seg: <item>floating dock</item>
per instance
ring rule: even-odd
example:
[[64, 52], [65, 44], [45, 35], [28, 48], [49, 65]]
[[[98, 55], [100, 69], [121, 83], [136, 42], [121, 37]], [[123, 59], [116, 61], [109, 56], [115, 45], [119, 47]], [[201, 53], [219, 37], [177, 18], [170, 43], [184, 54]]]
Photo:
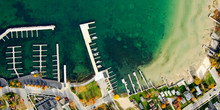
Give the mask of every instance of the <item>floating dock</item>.
[[24, 68], [17, 68], [17, 66], [15, 65], [23, 63], [21, 62], [16, 62], [16, 58], [17, 59], [23, 58], [20, 56], [16, 56], [16, 53], [21, 53], [21, 51], [17, 51], [14, 49], [19, 48], [21, 48], [21, 46], [11, 46], [9, 47], [6, 48], [12, 49], [12, 52], [6, 52], [6, 54], [12, 54], [12, 57], [6, 57], [6, 59], [12, 59], [12, 62], [6, 63], [13, 66], [11, 67], [13, 68], [9, 68], [8, 70], [12, 70], [16, 73], [12, 73], [12, 75], [17, 75], [18, 79], [19, 77], [19, 75], [24, 73], [20, 73], [16, 70], [20, 70]]
[[9, 39], [8, 34], [11, 33], [10, 36], [11, 34], [11, 38], [13, 38], [13, 32], [17, 33], [16, 34], [16, 36], [14, 37], [18, 38], [18, 33], [19, 31], [22, 39], [23, 37], [23, 32], [26, 32], [26, 36], [28, 39], [28, 31], [31, 31], [31, 35], [33, 38], [33, 31], [36, 31], [36, 35], [38, 38], [38, 30], [54, 30], [55, 29], [55, 25], [51, 25], [47, 26], [34, 26], [26, 27], [12, 28], [7, 29], [5, 32], [0, 35], [0, 40], [3, 40], [5, 42], [4, 36], [5, 37], [8, 39]]
[[66, 65], [63, 66], [64, 74], [64, 86], [66, 87], [67, 80], [66, 79]]
[[32, 67], [39, 68], [39, 72], [44, 73], [47, 71], [42, 71], [42, 67], [43, 68], [47, 67], [43, 65], [43, 62], [46, 62], [46, 60], [43, 60], [43, 57], [46, 57], [48, 55], [43, 55], [43, 52], [48, 50], [45, 50], [42, 48], [47, 46], [47, 44], [35, 44], [32, 46], [40, 48], [37, 50], [33, 50], [33, 52], [37, 52], [40, 54], [38, 55], [33, 55], [33, 57], [38, 58], [40, 59], [36, 61], [35, 59], [33, 62], [36, 62], [40, 64], [38, 66], [34, 66]]
[[148, 86], [146, 79], [145, 81], [145, 77], [144, 77], [142, 72], [139, 70], [139, 72], [146, 85], [147, 87], [148, 90], [149, 88], [149, 84]]
[[137, 81], [137, 83], [139, 86], [141, 92], [142, 92], [142, 88], [139, 81], [135, 72], [133, 74], [135, 77]]
[[[82, 33], [86, 46], [87, 50], [89, 54], [90, 59], [94, 70], [95, 74], [98, 74], [99, 71], [98, 70], [95, 60], [91, 47], [90, 48], [90, 43], [92, 43], [91, 35], [90, 34], [88, 30], [90, 29], [89, 25], [92, 24], [96, 23], [94, 22], [88, 22], [90, 23], [81, 24], [80, 27]], [[92, 45], [96, 45], [95, 44], [91, 44], [92, 47]], [[92, 35], [94, 35], [93, 33]]]
[[[96, 43], [94, 42], [93, 41], [99, 38], [97, 37], [95, 32], [93, 33], [89, 33], [89, 30], [95, 29], [97, 27], [95, 26], [92, 27], [88, 25], [90, 25], [95, 24], [94, 20], [93, 22], [85, 23], [84, 24], [80, 24], [80, 27], [83, 37], [88, 53], [94, 70], [95, 74], [95, 81], [97, 81], [101, 79], [107, 79], [110, 84], [107, 85], [109, 86], [111, 90], [113, 90], [117, 88], [117, 81], [116, 81], [112, 83], [111, 82], [109, 79], [109, 74], [108, 69], [104, 69], [101, 63], [103, 62], [100, 59], [101, 57], [98, 51], [97, 52], [98, 48], [97, 46], [96, 48]], [[112, 85], [115, 84], [115, 86]]]
[[130, 96], [130, 92], [127, 86], [127, 82], [123, 79], [122, 78], [122, 82], [125, 86], [128, 96]]
[[128, 74], [129, 79], [133, 88], [135, 95], [137, 93], [135, 87], [135, 86], [130, 76], [130, 74]]
[[57, 64], [52, 66], [56, 68], [57, 69], [53, 69], [53, 72], [56, 72], [52, 74], [56, 75], [58, 76], [53, 78], [57, 78], [57, 81], [60, 82], [60, 64], [59, 60], [60, 62], [59, 57], [59, 44], [56, 44], [56, 55], [53, 55], [53, 57], [56, 57], [56, 60], [53, 60], [53, 62], [57, 62], [55, 63]]

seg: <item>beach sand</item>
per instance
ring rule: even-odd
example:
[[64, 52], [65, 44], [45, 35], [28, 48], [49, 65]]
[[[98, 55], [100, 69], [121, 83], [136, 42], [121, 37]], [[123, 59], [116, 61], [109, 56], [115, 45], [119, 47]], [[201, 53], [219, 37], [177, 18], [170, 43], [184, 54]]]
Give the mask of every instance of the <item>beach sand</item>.
[[177, 8], [174, 16], [172, 21], [170, 21], [170, 25], [166, 28], [167, 30], [165, 35], [167, 38], [162, 42], [157, 54], [150, 64], [138, 67], [145, 75], [146, 79], [151, 79], [156, 85], [161, 84], [161, 76], [167, 79], [168, 83], [174, 83], [183, 78], [187, 79], [190, 75], [187, 71], [190, 67], [192, 72], [196, 71], [202, 62], [205, 56], [205, 52], [202, 47], [202, 43], [208, 45], [211, 39], [210, 39], [209, 35], [214, 24], [208, 17], [208, 15], [210, 12], [208, 6], [213, 4], [213, 0], [195, 0], [191, 1], [187, 0], [182, 0], [177, 3]]
[[134, 110], [138, 110], [134, 104], [129, 100], [129, 97], [122, 97], [117, 100], [117, 101], [124, 110], [128, 109], [129, 108], [133, 108]]

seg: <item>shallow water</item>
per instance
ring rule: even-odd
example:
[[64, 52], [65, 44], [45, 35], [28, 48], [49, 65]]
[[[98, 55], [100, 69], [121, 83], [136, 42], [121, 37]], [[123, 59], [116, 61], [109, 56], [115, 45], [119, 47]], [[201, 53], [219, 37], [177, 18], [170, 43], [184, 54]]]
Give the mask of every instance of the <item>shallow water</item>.
[[140, 66], [140, 68], [148, 79], [150, 79], [158, 85], [162, 83], [161, 76], [167, 79], [168, 83], [175, 83], [183, 78], [187, 81], [190, 77], [189, 72], [190, 70], [193, 75], [201, 64], [206, 54], [202, 45], [209, 45], [211, 40], [209, 35], [214, 25], [212, 20], [208, 16], [209, 12], [210, 14], [209, 4], [212, 8], [213, 0], [208, 1], [206, 0], [197, 0], [193, 1], [187, 0], [183, 0], [177, 3], [176, 14], [173, 18], [173, 22], [169, 23], [172, 27], [167, 34], [168, 38], [161, 43], [161, 48], [157, 57], [149, 64], [144, 66]]
[[[158, 48], [159, 43], [164, 39], [165, 30], [166, 26], [173, 13], [170, 9], [175, 8], [175, 4], [173, 0], [159, 0], [155, 1], [139, 0], [126, 0], [128, 1], [120, 0], [107, 0], [103, 1], [95, 0], [65, 0], [65, 2], [57, 0], [50, 1], [40, 0], [23, 1], [21, 0], [12, 1], [4, 0], [0, 0], [0, 32], [2, 32], [9, 27], [16, 27], [30, 25], [43, 25], [52, 24], [56, 25], [55, 31], [43, 32], [40, 37], [33, 40], [30, 39], [22, 40], [17, 45], [25, 45], [24, 49], [26, 52], [24, 62], [25, 74], [29, 74], [29, 72], [33, 70], [31, 62], [32, 58], [30, 53], [27, 51], [32, 51], [31, 48], [32, 43], [49, 43], [48, 50], [52, 50], [46, 54], [51, 55], [55, 53], [55, 44], [59, 43], [60, 47], [61, 61], [61, 65], [67, 64], [67, 75], [69, 80], [76, 81], [76, 80], [80, 81], [93, 74], [92, 68], [78, 24], [96, 20], [96, 33], [99, 38], [97, 41], [100, 53], [101, 53], [104, 67], [113, 67], [114, 72], [117, 76], [118, 82], [122, 78], [136, 69], [138, 65], [146, 64], [152, 60]], [[4, 58], [4, 50], [7, 45], [12, 45], [10, 44], [18, 41], [12, 39], [10, 42], [4, 43], [1, 49], [1, 57], [2, 61], [0, 62], [2, 66], [0, 75], [9, 78], [9, 76], [4, 74], [6, 69]], [[51, 78], [51, 59], [49, 56], [47, 66], [48, 64], [48, 78]], [[120, 82], [118, 89], [120, 91], [123, 87]], [[11, 73], [7, 72], [7, 74]]]

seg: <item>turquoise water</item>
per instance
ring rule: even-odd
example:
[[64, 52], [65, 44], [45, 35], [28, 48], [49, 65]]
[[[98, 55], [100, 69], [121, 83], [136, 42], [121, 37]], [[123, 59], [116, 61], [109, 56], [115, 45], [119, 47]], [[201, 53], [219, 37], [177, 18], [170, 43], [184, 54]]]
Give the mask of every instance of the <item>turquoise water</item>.
[[[84, 23], [90, 21], [96, 21], [96, 33], [99, 38], [97, 41], [100, 53], [105, 67], [113, 67], [114, 72], [118, 77], [118, 81], [129, 73], [135, 70], [137, 66], [148, 63], [153, 59], [161, 41], [165, 38], [165, 28], [169, 19], [171, 19], [172, 13], [171, 9], [175, 7], [173, 0], [156, 0], [158, 1], [150, 0], [107, 0], [103, 1], [97, 0], [67, 0], [63, 1], [57, 0], [31, 0], [27, 1], [17, 0], [16, 1], [0, 0], [0, 32], [4, 32], [5, 28], [11, 27], [31, 25], [42, 25], [53, 24], [57, 26], [54, 32], [42, 32], [40, 39], [29, 39], [19, 42], [22, 45], [26, 44], [30, 46], [25, 47], [25, 51], [30, 51], [31, 44], [37, 42], [51, 44], [47, 49], [52, 49], [48, 55], [54, 54], [55, 44], [60, 43], [61, 65], [66, 64], [68, 73], [68, 79], [72, 81], [81, 81], [87, 78], [93, 74], [93, 71], [91, 65], [81, 33], [79, 26], [80, 23]], [[24, 67], [28, 69], [25, 73], [26, 75], [31, 69], [30, 62], [31, 58], [27, 53], [26, 57]], [[10, 44], [16, 42], [16, 40], [11, 40], [11, 41], [3, 44], [1, 51], [1, 59], [4, 59], [4, 55], [5, 47]], [[7, 77], [9, 76], [4, 75], [6, 67], [2, 66], [0, 75]], [[120, 91], [123, 87], [120, 82], [118, 89]], [[5, 61], [2, 61], [0, 65], [5, 65]], [[49, 70], [47, 74], [51, 74]]]

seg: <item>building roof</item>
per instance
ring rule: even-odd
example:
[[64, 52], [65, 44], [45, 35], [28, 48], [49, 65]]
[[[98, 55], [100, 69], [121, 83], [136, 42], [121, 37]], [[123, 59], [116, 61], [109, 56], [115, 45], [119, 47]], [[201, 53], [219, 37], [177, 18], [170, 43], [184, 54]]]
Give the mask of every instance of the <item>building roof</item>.
[[180, 94], [180, 92], [178, 91], [176, 91], [176, 95], [179, 96]]
[[170, 92], [174, 95], [175, 95], [175, 91], [174, 89]]
[[185, 98], [182, 97], [181, 102], [183, 104], [187, 103], [186, 102]]
[[169, 96], [168, 95], [167, 91], [163, 92], [165, 93], [165, 96]]
[[184, 94], [186, 98], [188, 101], [192, 99], [193, 98], [191, 93], [189, 91], [185, 91]]
[[139, 103], [139, 106], [141, 110], [144, 110], [142, 103]]
[[51, 110], [51, 109], [56, 107], [57, 105], [57, 100], [56, 102], [55, 98], [49, 97], [47, 98], [46, 98], [35, 104], [35, 105], [38, 109], [39, 110]]
[[151, 109], [154, 105], [155, 105], [152, 101], [149, 105]]
[[147, 100], [148, 103], [152, 101], [151, 97], [150, 99], [149, 97]]
[[158, 99], [159, 98], [162, 103], [163, 101], [163, 100], [161, 96], [162, 95], [158, 95]]
[[220, 109], [220, 103], [218, 102], [216, 102], [212, 105], [214, 105], [216, 109]]
[[198, 96], [202, 94], [202, 92], [199, 87], [200, 86], [195, 86], [196, 91], [197, 91], [196, 95]]
[[161, 96], [164, 97], [165, 96], [163, 92], [160, 92]]
[[142, 103], [143, 102], [147, 99], [142, 98], [144, 97], [143, 96], [140, 97]]
[[42, 85], [50, 87], [55, 88], [61, 89], [62, 87], [61, 83], [57, 81], [52, 80], [44, 79], [41, 77], [35, 77], [31, 75], [27, 75], [29, 76], [26, 76], [18, 78], [19, 81], [24, 88], [25, 83], [27, 86], [27, 84], [34, 85]]
[[168, 95], [171, 96], [173, 95], [171, 93], [169, 89], [168, 91]]
[[219, 42], [215, 40], [212, 40], [210, 45], [211, 49], [215, 50], [213, 51], [217, 50], [217, 48], [219, 44]]

